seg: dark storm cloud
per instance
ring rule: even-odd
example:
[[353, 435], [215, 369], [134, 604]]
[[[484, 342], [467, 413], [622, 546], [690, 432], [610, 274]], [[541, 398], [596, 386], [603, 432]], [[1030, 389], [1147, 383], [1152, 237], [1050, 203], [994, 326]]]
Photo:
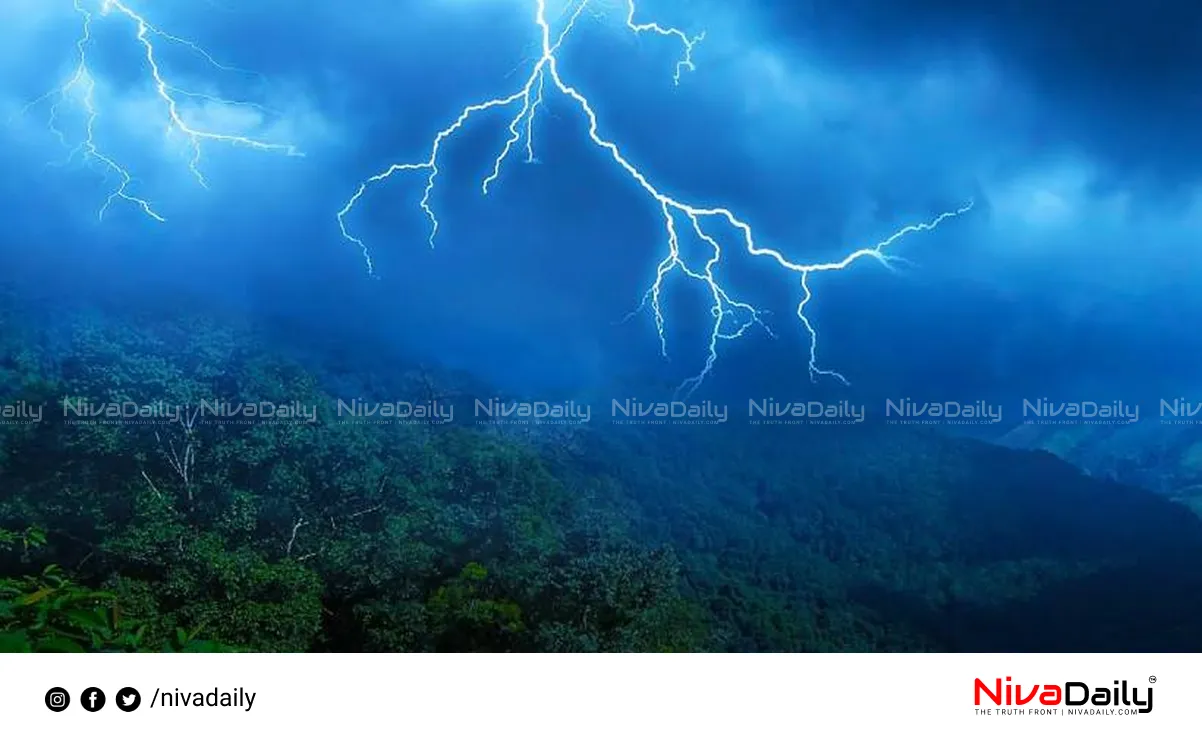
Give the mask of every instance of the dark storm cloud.
[[1044, 135], [1061, 146], [1081, 146], [1104, 158], [1127, 175], [1149, 175], [1169, 182], [1194, 176], [1202, 162], [1202, 40], [1202, 3], [1185, 0], [931, 0], [808, 0], [792, 3], [778, 2], [768, 13], [791, 37], [845, 65], [865, 65], [882, 74], [982, 50], [1038, 97], [1049, 115], [1044, 117]]
[[[564, 51], [563, 72], [598, 104], [603, 131], [664, 188], [697, 203], [729, 205], [754, 225], [761, 241], [797, 260], [832, 259], [974, 197], [978, 209], [940, 232], [905, 238], [895, 249], [916, 266], [896, 276], [871, 263], [815, 281], [814, 316], [822, 330], [821, 360], [859, 380], [914, 358], [918, 376], [946, 363], [955, 318], [989, 349], [972, 357], [1029, 359], [1045, 334], [1010, 329], [1020, 315], [1063, 329], [1072, 317], [1100, 328], [1098, 308], [1117, 307], [1106, 326], [1115, 349], [1187, 304], [1202, 268], [1195, 246], [1202, 223], [1202, 200], [1186, 198], [1201, 147], [1194, 129], [1195, 47], [1183, 39], [1198, 23], [1153, 13], [1157, 27], [1079, 2], [1004, 5], [818, 0], [802, 5], [729, 0], [639, 2], [640, 16], [708, 35], [697, 51], [697, 70], [672, 86], [677, 47], [670, 40], [633, 36], [623, 24], [624, 4], [606, 0], [607, 16], [582, 23]], [[478, 184], [504, 138], [505, 117], [480, 118], [448, 148], [434, 203], [444, 218], [438, 251], [426, 250], [419, 174], [373, 189], [350, 223], [371, 245], [384, 281], [367, 283], [357, 247], [342, 239], [333, 216], [363, 178], [396, 161], [425, 157], [432, 137], [468, 103], [520, 88], [537, 42], [530, 0], [316, 2], [295, 13], [280, 0], [258, 0], [224, 9], [199, 1], [152, 10], [163, 29], [199, 40], [225, 62], [258, 71], [262, 79], [215, 72], [181, 49], [163, 58], [185, 86], [255, 100], [283, 112], [250, 131], [297, 144], [310, 155], [299, 161], [244, 149], [210, 146], [203, 162], [214, 188], [197, 187], [140, 77], [141, 58], [129, 49], [129, 24], [104, 23], [102, 140], [128, 158], [173, 221], [159, 227], [126, 208], [100, 226], [94, 215], [106, 192], [95, 172], [42, 166], [64, 155], [39, 109], [0, 133], [0, 147], [14, 136], [26, 161], [0, 181], [0, 194], [23, 219], [5, 223], [25, 244], [78, 243], [91, 261], [125, 273], [151, 255], [179, 272], [187, 254], [222, 268], [254, 269], [266, 278], [248, 296], [323, 297], [331, 313], [365, 296], [380, 306], [360, 313], [384, 330], [419, 328], [447, 359], [536, 344], [552, 360], [579, 354], [602, 375], [621, 353], [607, 335], [643, 293], [665, 246], [654, 208], [583, 136], [581, 117], [562, 101], [552, 101], [538, 127], [540, 167], [511, 163], [495, 193], [481, 199]], [[69, 4], [20, 1], [0, 8], [0, 101], [10, 114], [67, 74], [78, 24]], [[730, 250], [732, 290], [776, 312], [780, 354], [792, 375], [804, 376], [805, 337], [791, 319], [800, 293], [792, 278]], [[673, 356], [705, 350], [690, 336], [709, 316], [674, 293], [669, 309]], [[51, 241], [46, 213], [78, 215], [78, 235]], [[621, 326], [624, 341], [658, 347], [651, 320]], [[903, 346], [877, 354], [884, 317]], [[239, 125], [228, 109], [210, 107], [209, 123]], [[1179, 203], [1164, 199], [1167, 183], [1181, 186]]]

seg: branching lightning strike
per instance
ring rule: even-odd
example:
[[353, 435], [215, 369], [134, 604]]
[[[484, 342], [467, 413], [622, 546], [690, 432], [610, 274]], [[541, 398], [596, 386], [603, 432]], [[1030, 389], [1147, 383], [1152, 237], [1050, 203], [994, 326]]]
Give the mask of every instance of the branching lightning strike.
[[[805, 311], [813, 296], [809, 278], [816, 273], [842, 270], [863, 259], [874, 259], [891, 270], [897, 258], [885, 252], [893, 243], [909, 233], [933, 230], [946, 220], [969, 212], [973, 203], [939, 215], [932, 221], [905, 226], [873, 247], [858, 249], [835, 262], [806, 264], [790, 261], [780, 251], [757, 244], [751, 225], [725, 207], [699, 207], [679, 200], [661, 190], [624, 155], [618, 144], [601, 136], [598, 116], [587, 97], [563, 79], [557, 54], [591, 0], [581, 0], [556, 36], [547, 19], [547, 0], [536, 0], [534, 20], [541, 37], [541, 54], [522, 87], [511, 94], [466, 106], [449, 126], [436, 133], [425, 161], [394, 164], [363, 181], [336, 216], [344, 238], [360, 248], [369, 273], [376, 271], [367, 244], [348, 229], [346, 218], [364, 196], [369, 187], [404, 171], [423, 171], [428, 175], [420, 204], [431, 226], [428, 239], [431, 248], [439, 230], [439, 220], [430, 202], [439, 172], [439, 154], [444, 143], [460, 131], [477, 114], [496, 109], [517, 108], [508, 126], [509, 136], [480, 187], [486, 196], [516, 144], [525, 137], [526, 162], [534, 162], [533, 125], [549, 81], [554, 90], [571, 101], [587, 120], [589, 140], [604, 151], [660, 207], [667, 238], [667, 253], [656, 269], [655, 278], [632, 315], [651, 307], [663, 357], [667, 357], [666, 323], [661, 300], [665, 280], [677, 269], [690, 279], [702, 283], [712, 299], [708, 353], [701, 371], [681, 383], [676, 393], [687, 398], [700, 386], [714, 368], [720, 342], [738, 339], [755, 325], [771, 333], [756, 306], [732, 298], [715, 274], [723, 258], [722, 244], [704, 222], [715, 221], [742, 236], [743, 248], [753, 256], [769, 258], [786, 271], [796, 274], [803, 294], [795, 311], [809, 338], [808, 370], [812, 380], [827, 376], [847, 385], [844, 375], [818, 366], [818, 332]], [[705, 34], [690, 36], [679, 29], [636, 21], [635, 0], [624, 0], [627, 28], [635, 34], [653, 34], [674, 40], [682, 46], [682, 55], [676, 66], [674, 81], [679, 84], [683, 72], [694, 70], [693, 53]], [[702, 267], [689, 265], [681, 255], [680, 220], [713, 252]]]
[[[196, 43], [161, 30], [120, 0], [99, 0], [99, 10], [91, 10], [97, 0], [73, 0], [74, 13], [79, 17], [81, 30], [75, 45], [75, 64], [72, 72], [65, 82], [25, 106], [22, 114], [51, 99], [48, 126], [70, 152], [68, 161], [81, 154], [88, 161], [99, 163], [107, 176], [116, 176], [118, 184], [101, 206], [98, 216], [101, 220], [116, 201], [123, 201], [135, 206], [147, 216], [159, 222], [167, 221], [147, 200], [130, 192], [135, 180], [129, 170], [97, 144], [96, 125], [100, 112], [96, 99], [96, 79], [89, 64], [89, 53], [94, 42], [93, 27], [98, 17], [117, 15], [133, 25], [133, 36], [144, 57], [154, 95], [165, 111], [167, 135], [175, 132], [183, 136], [190, 154], [188, 166], [190, 172], [200, 186], [207, 189], [208, 183], [200, 168], [203, 143], [210, 142], [247, 147], [258, 150], [280, 152], [290, 156], [304, 156], [293, 145], [272, 143], [245, 136], [202, 129], [190, 124], [181, 109], [187, 100], [199, 100], [231, 107], [263, 109], [255, 103], [228, 100], [180, 88], [169, 82], [160, 65], [156, 41], [184, 46], [218, 70], [244, 72], [222, 64]], [[72, 148], [58, 124], [60, 108], [74, 99], [81, 106], [85, 117], [84, 138]]]

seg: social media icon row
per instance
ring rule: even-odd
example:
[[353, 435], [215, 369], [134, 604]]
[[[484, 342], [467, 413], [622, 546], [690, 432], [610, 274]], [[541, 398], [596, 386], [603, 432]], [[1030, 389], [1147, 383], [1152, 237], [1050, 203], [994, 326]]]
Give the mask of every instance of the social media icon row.
[[[94, 712], [101, 710], [106, 705], [106, 695], [102, 690], [96, 687], [89, 687], [82, 692], [80, 702], [81, 706], [87, 711]], [[54, 687], [45, 694], [45, 705], [52, 711], [59, 712], [69, 708], [71, 701], [71, 694], [61, 687]], [[140, 705], [141, 700], [140, 693], [132, 687], [124, 687], [117, 694], [115, 702], [118, 709], [127, 712], [135, 711]]]

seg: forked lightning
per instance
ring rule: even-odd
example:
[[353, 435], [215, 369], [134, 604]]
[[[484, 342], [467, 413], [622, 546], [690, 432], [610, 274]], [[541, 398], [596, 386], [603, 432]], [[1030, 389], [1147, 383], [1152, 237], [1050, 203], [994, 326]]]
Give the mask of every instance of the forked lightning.
[[[205, 50], [193, 42], [161, 30], [121, 0], [73, 0], [74, 10], [80, 21], [80, 34], [75, 44], [74, 68], [66, 81], [26, 106], [23, 113], [50, 100], [49, 127], [71, 151], [71, 157], [82, 155], [86, 160], [100, 165], [106, 175], [116, 177], [117, 185], [102, 204], [98, 215], [102, 219], [115, 202], [123, 201], [135, 206], [147, 216], [162, 223], [166, 220], [147, 199], [132, 193], [134, 178], [129, 169], [99, 145], [96, 126], [101, 114], [96, 94], [97, 82], [89, 62], [95, 40], [93, 30], [99, 18], [113, 17], [130, 24], [132, 41], [139, 47], [145, 60], [148, 82], [163, 114], [166, 131], [184, 137], [189, 154], [188, 169], [199, 185], [208, 189], [208, 183], [200, 168], [203, 144], [208, 142], [242, 146], [294, 156], [303, 155], [293, 145], [272, 143], [245, 136], [200, 128], [189, 122], [184, 110], [188, 102], [203, 101], [225, 106], [261, 108], [253, 103], [228, 100], [184, 89], [170, 82], [160, 65], [157, 43], [179, 45], [198, 55], [217, 70], [230, 71], [234, 69], [219, 63]], [[85, 120], [83, 137], [75, 146], [59, 127], [60, 109], [72, 101], [81, 107]]]
[[[933, 230], [946, 220], [971, 210], [972, 204], [939, 215], [932, 221], [905, 226], [873, 247], [857, 249], [836, 262], [806, 264], [789, 260], [779, 251], [757, 243], [751, 225], [723, 206], [696, 206], [679, 200], [652, 183], [652, 179], [626, 157], [617, 143], [602, 136], [596, 110], [585, 94], [565, 80], [557, 54], [592, 0], [583, 0], [572, 10], [559, 33], [553, 33], [545, 0], [535, 0], [534, 21], [541, 40], [541, 53], [521, 88], [503, 96], [467, 105], [449, 125], [435, 135], [424, 160], [393, 164], [362, 182], [336, 216], [344, 238], [360, 248], [369, 273], [376, 271], [366, 242], [351, 232], [346, 219], [370, 187], [404, 171], [425, 172], [425, 186], [419, 205], [430, 223], [429, 242], [432, 247], [441, 223], [430, 201], [439, 172], [439, 158], [443, 144], [460, 132], [475, 115], [494, 110], [512, 110], [507, 139], [480, 187], [485, 196], [500, 177], [502, 167], [516, 145], [524, 139], [527, 162], [534, 162], [533, 126], [548, 86], [566, 98], [586, 118], [590, 142], [603, 150], [659, 207], [666, 235], [667, 253], [657, 267], [655, 276], [636, 311], [651, 308], [663, 356], [667, 356], [666, 322], [661, 299], [665, 280], [675, 271], [703, 285], [712, 300], [707, 359], [698, 373], [682, 382], [677, 394], [687, 397], [707, 378], [717, 360], [720, 342], [741, 338], [753, 325], [768, 329], [762, 320], [762, 310], [733, 297], [715, 275], [724, 257], [723, 244], [714, 234], [712, 223], [734, 229], [741, 238], [742, 248], [752, 255], [771, 259], [783, 270], [795, 274], [802, 290], [796, 313], [809, 338], [809, 373], [813, 380], [826, 376], [848, 383], [840, 373], [818, 366], [818, 333], [806, 310], [813, 296], [809, 280], [813, 274], [842, 270], [862, 259], [874, 259], [888, 267], [894, 259], [885, 252], [896, 240], [912, 232]], [[694, 70], [693, 52], [705, 35], [691, 35], [674, 28], [636, 21], [635, 0], [625, 0], [625, 26], [635, 34], [654, 34], [679, 43], [683, 51], [676, 67], [674, 81], [679, 83], [682, 73]], [[681, 230], [689, 230], [708, 247], [711, 256], [701, 265], [691, 265], [681, 255]]]

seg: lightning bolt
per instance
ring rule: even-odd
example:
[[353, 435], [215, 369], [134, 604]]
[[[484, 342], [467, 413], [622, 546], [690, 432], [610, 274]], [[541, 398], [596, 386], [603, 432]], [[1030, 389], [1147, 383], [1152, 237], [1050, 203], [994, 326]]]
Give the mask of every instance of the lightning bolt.
[[[97, 141], [96, 125], [101, 113], [96, 101], [96, 79], [91, 70], [88, 57], [94, 43], [93, 28], [99, 17], [117, 16], [133, 25], [133, 40], [140, 48], [146, 63], [150, 85], [167, 118], [166, 134], [177, 133], [184, 137], [189, 154], [188, 170], [199, 185], [207, 190], [209, 184], [200, 168], [203, 144], [209, 142], [284, 153], [289, 156], [304, 156], [293, 145], [271, 143], [245, 136], [201, 129], [189, 124], [182, 110], [188, 101], [202, 101], [233, 107], [267, 110], [253, 103], [229, 100], [185, 89], [172, 84], [164, 74], [160, 64], [156, 42], [179, 45], [196, 54], [219, 71], [246, 72], [220, 63], [196, 43], [161, 30], [120, 0], [101, 0], [98, 11], [90, 10], [86, 0], [73, 0], [73, 8], [80, 21], [80, 35], [75, 42], [75, 61], [73, 71], [64, 83], [24, 106], [21, 115], [50, 100], [48, 127], [70, 151], [68, 163], [80, 154], [87, 161], [98, 163], [106, 174], [116, 177], [118, 184], [103, 203], [97, 217], [103, 219], [110, 208], [118, 201], [130, 203], [156, 222], [167, 221], [148, 200], [130, 192], [135, 181], [128, 168], [102, 149]], [[76, 102], [82, 109], [85, 119], [83, 139], [72, 147], [58, 124], [61, 107]]]
[[[897, 241], [909, 233], [934, 230], [943, 222], [972, 210], [972, 203], [923, 223], [905, 226], [873, 247], [854, 250], [839, 261], [807, 264], [791, 261], [779, 251], [759, 244], [750, 224], [726, 207], [687, 204], [662, 190], [624, 155], [619, 145], [601, 135], [598, 115], [586, 95], [563, 78], [557, 53], [592, 0], [581, 0], [558, 34], [553, 34], [545, 0], [535, 0], [534, 22], [541, 39], [541, 53], [521, 88], [506, 95], [465, 106], [453, 122], [434, 136], [426, 160], [393, 164], [362, 182], [336, 216], [343, 237], [360, 249], [370, 275], [376, 272], [368, 245], [348, 229], [346, 219], [371, 186], [402, 172], [417, 171], [426, 173], [425, 187], [419, 204], [430, 224], [428, 242], [432, 248], [441, 224], [430, 202], [439, 173], [439, 154], [444, 143], [462, 130], [475, 115], [494, 110], [516, 109], [507, 127], [509, 135], [480, 188], [486, 196], [516, 144], [525, 137], [526, 162], [534, 162], [533, 125], [548, 86], [571, 102], [588, 123], [587, 137], [659, 207], [667, 240], [667, 253], [657, 267], [655, 277], [632, 316], [650, 307], [660, 342], [661, 355], [667, 358], [666, 322], [661, 299], [666, 279], [676, 271], [703, 286], [712, 300], [707, 355], [700, 372], [680, 383], [676, 394], [687, 398], [707, 379], [719, 356], [719, 344], [740, 338], [756, 325], [771, 334], [763, 319], [764, 311], [732, 297], [715, 276], [725, 252], [711, 225], [733, 229], [747, 254], [772, 260], [780, 268], [796, 276], [803, 294], [795, 312], [809, 338], [808, 369], [812, 382], [827, 376], [847, 385], [845, 376], [818, 366], [818, 331], [805, 312], [813, 297], [810, 281], [814, 274], [843, 270], [864, 259], [874, 259], [891, 270], [900, 259], [885, 252]], [[674, 83], [679, 84], [683, 72], [694, 70], [693, 53], [705, 34], [690, 36], [678, 29], [636, 21], [635, 0], [624, 0], [626, 27], [634, 34], [652, 34], [676, 41], [683, 50], [675, 69]], [[681, 256], [681, 233], [687, 230], [707, 246], [711, 256], [700, 266], [691, 265]]]

